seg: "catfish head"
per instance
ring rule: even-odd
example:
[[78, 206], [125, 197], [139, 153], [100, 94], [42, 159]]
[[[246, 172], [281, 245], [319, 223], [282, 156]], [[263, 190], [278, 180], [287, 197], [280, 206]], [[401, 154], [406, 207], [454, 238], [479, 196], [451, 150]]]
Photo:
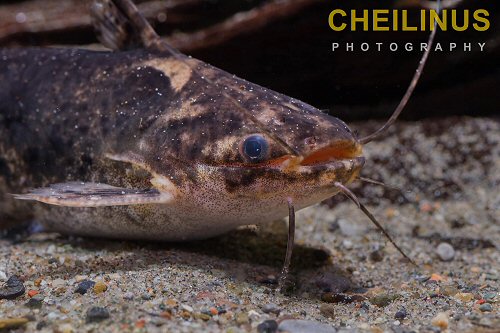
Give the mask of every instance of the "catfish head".
[[174, 102], [166, 102], [164, 111], [133, 146], [132, 151], [155, 175], [152, 181], [158, 191], [167, 191], [186, 206], [187, 211], [203, 211], [203, 220], [242, 224], [257, 223], [285, 216], [287, 212], [287, 201], [292, 200], [297, 208], [309, 206], [337, 193], [339, 189], [336, 183], [347, 185], [357, 176], [364, 162], [361, 144], [345, 123], [305, 103], [240, 79], [228, 73], [197, 60], [180, 55], [150, 58], [135, 65], [148, 71], [154, 70], [163, 73], [165, 80], [169, 80], [172, 91], [163, 93], [175, 96]]

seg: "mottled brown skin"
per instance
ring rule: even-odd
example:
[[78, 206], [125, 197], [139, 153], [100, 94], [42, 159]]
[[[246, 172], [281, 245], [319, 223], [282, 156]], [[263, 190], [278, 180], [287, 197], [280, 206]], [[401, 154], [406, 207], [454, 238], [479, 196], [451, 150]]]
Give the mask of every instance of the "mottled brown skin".
[[[263, 222], [285, 216], [287, 211], [286, 200], [292, 197], [298, 208], [307, 206], [338, 192], [332, 182], [348, 183], [355, 177], [364, 162], [358, 141], [343, 122], [299, 101], [248, 82], [194, 59], [178, 54], [141, 50], [114, 52], [99, 52], [71, 49], [2, 49], [0, 55], [0, 225], [7, 225], [8, 221], [41, 220], [48, 228], [68, 233], [111, 237], [177, 240], [208, 237], [226, 231], [239, 225]], [[171, 194], [174, 198], [167, 204], [150, 204], [89, 208], [59, 207], [14, 200], [8, 193], [24, 193], [30, 189], [68, 181], [98, 182], [126, 188], [153, 189]], [[251, 134], [260, 134], [269, 142], [269, 153], [264, 164], [254, 164], [241, 151], [241, 143]], [[349, 156], [311, 165], [299, 165], [302, 159], [321, 149], [342, 143]]]

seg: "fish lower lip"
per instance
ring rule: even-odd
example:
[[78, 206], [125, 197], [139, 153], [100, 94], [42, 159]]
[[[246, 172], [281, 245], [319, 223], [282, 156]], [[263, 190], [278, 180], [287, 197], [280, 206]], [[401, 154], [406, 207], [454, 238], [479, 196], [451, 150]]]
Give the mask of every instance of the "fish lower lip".
[[[314, 165], [309, 165], [309, 167], [333, 167], [338, 166], [342, 168], [346, 168], [348, 169], [352, 168], [361, 167], [363, 166], [365, 162], [365, 158], [362, 156], [356, 156], [358, 157], [339, 159], [332, 159], [332, 160], [320, 163], [312, 164]], [[304, 166], [307, 167], [308, 165]]]
[[358, 157], [349, 158], [341, 159], [336, 159], [319, 163], [304, 165], [299, 164], [298, 167], [303, 170], [307, 170], [309, 172], [316, 170], [324, 170], [328, 169], [331, 170], [336, 169], [340, 170], [341, 169], [348, 170], [361, 169], [365, 163], [365, 159], [362, 155]]

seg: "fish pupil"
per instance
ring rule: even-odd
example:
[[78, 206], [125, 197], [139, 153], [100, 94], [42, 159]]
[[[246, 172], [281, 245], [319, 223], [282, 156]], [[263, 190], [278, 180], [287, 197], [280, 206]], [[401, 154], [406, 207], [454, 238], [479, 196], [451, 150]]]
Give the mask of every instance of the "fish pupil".
[[262, 136], [258, 135], [254, 135], [247, 138], [244, 143], [243, 148], [245, 155], [252, 161], [258, 161], [262, 160], [265, 156], [267, 152], [267, 146], [268, 148], [267, 141]]

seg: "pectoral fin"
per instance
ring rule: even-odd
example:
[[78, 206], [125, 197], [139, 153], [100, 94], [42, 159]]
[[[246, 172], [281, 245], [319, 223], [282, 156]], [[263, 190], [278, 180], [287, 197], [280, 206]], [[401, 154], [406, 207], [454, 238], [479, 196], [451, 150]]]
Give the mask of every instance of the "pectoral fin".
[[32, 200], [54, 205], [72, 207], [94, 207], [143, 204], [153, 204], [168, 203], [172, 200], [173, 195], [167, 192], [161, 192], [156, 189], [136, 189], [122, 188], [100, 183], [71, 182], [50, 185], [49, 187], [33, 189], [28, 194], [17, 194], [13, 196], [17, 199], [24, 200]]

